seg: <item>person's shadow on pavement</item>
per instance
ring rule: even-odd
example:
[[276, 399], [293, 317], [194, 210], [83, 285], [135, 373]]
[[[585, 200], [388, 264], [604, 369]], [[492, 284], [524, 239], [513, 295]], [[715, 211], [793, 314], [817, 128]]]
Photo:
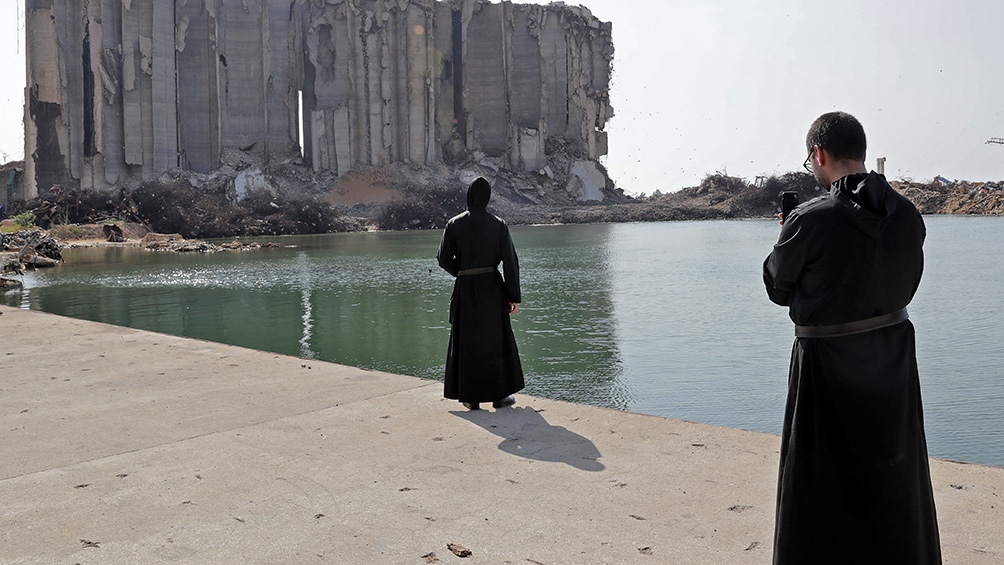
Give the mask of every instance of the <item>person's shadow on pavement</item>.
[[539, 413], [529, 406], [523, 406], [492, 411], [483, 410], [473, 411], [457, 411], [452, 413], [479, 426], [503, 439], [498, 448], [507, 453], [533, 460], [564, 463], [585, 471], [598, 472], [604, 470], [605, 466], [597, 460], [602, 456], [592, 441], [563, 427], [550, 425]]

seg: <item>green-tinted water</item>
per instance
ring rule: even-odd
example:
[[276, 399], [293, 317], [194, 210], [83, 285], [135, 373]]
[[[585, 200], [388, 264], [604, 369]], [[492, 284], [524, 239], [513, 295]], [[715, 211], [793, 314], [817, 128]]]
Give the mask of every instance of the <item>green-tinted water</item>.
[[[520, 259], [524, 301], [513, 322], [530, 393], [552, 398], [774, 433], [780, 432], [792, 329], [785, 310], [768, 302], [761, 282], [761, 263], [778, 235], [776, 222], [753, 221], [529, 227], [512, 229]], [[2, 294], [4, 304], [115, 324], [433, 379], [441, 379], [449, 330], [447, 320], [452, 278], [438, 268], [435, 258], [440, 232], [395, 232], [280, 238], [281, 249], [189, 255], [146, 252], [136, 248], [69, 249], [63, 266], [26, 275], [24, 290]], [[1004, 222], [997, 218], [927, 217], [926, 274], [910, 311], [915, 324], [931, 455], [1004, 465], [1004, 377], [998, 341], [1004, 330], [1004, 299], [996, 284], [1004, 273], [997, 260]]]
[[[24, 292], [5, 294], [5, 303], [69, 316], [421, 377], [441, 380], [449, 329], [447, 317], [453, 278], [439, 269], [434, 257], [441, 235], [437, 232], [393, 232], [281, 238], [282, 248], [206, 255], [145, 252], [133, 247], [75, 249], [65, 252], [66, 262], [56, 269], [29, 274]], [[593, 236], [577, 238], [572, 230], [540, 229], [523, 233], [524, 306], [513, 321], [527, 375], [547, 375], [529, 390], [575, 401], [589, 401], [610, 407], [627, 408], [627, 400], [617, 381], [621, 371], [609, 320], [612, 308], [604, 256], [596, 252], [595, 228], [582, 229]]]

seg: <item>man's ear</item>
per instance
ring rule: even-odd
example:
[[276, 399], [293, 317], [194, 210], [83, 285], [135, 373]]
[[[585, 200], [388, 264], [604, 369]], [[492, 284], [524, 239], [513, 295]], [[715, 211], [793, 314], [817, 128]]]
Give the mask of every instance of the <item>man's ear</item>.
[[825, 167], [832, 162], [832, 156], [824, 149], [817, 145], [814, 148], [816, 160], [820, 168]]

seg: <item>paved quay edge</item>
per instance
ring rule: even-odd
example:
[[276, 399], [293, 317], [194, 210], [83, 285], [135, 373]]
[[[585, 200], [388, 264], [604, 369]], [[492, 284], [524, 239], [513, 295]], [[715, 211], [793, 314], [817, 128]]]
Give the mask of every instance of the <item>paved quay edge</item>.
[[[260, 563], [515, 563], [564, 564], [595, 563], [770, 564], [779, 437], [772, 435], [519, 395], [513, 408], [469, 412], [442, 397], [442, 383], [0, 306], [0, 562], [5, 564]], [[931, 459], [945, 564], [982, 564], [1004, 562], [1004, 468]]]

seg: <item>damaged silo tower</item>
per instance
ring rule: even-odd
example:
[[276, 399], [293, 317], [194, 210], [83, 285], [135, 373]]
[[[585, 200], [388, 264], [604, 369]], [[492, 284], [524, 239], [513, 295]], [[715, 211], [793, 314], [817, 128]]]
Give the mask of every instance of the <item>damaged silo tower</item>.
[[27, 62], [26, 125], [26, 184], [37, 190], [56, 184], [94, 188], [113, 186], [130, 179], [149, 179], [174, 168], [207, 172], [218, 167], [222, 149], [254, 147], [280, 155], [295, 150], [297, 142], [296, 95], [299, 30], [297, 2], [197, 0], [27, 0], [26, 5]]
[[517, 171], [535, 173], [549, 165], [548, 147], [559, 144], [579, 160], [595, 160], [606, 153], [605, 123], [612, 115], [608, 93], [613, 52], [610, 24], [598, 21], [587, 9], [556, 3], [544, 6], [469, 0], [240, 0], [27, 0], [26, 197], [55, 185], [90, 188], [117, 186], [129, 180], [149, 180], [172, 168], [210, 173], [229, 150], [256, 151], [266, 162], [301, 154], [314, 169], [343, 174], [360, 165], [459, 163], [481, 153]]

